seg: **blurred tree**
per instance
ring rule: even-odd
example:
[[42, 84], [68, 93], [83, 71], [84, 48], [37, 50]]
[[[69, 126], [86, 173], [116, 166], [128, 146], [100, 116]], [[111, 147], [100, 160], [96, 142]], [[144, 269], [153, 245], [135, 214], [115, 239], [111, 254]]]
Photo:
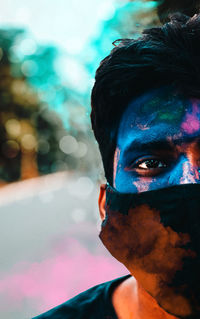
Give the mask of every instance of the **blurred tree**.
[[[37, 176], [42, 174], [46, 174], [60, 170], [73, 169], [81, 170], [87, 172], [91, 170], [91, 154], [88, 150], [90, 146], [86, 136], [87, 132], [77, 125], [77, 121], [73, 121], [74, 113], [71, 111], [75, 109], [83, 112], [83, 108], [77, 101], [72, 98], [73, 92], [64, 86], [55, 70], [54, 65], [58, 52], [54, 47], [38, 46], [32, 38], [22, 30], [10, 29], [1, 29], [0, 32], [0, 177], [1, 183], [5, 183]], [[68, 120], [67, 130], [59, 113]], [[88, 154], [84, 163], [80, 159]], [[54, 107], [54, 111], [49, 109]]]

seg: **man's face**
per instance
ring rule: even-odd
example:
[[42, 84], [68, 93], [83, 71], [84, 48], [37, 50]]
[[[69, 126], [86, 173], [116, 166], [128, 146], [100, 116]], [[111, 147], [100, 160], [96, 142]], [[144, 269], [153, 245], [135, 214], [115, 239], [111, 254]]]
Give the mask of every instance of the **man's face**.
[[[100, 192], [99, 205], [101, 216], [104, 221], [100, 237], [104, 244], [114, 257], [124, 264], [146, 291], [157, 300], [158, 304], [165, 310], [171, 314], [185, 317], [198, 313], [197, 319], [200, 313], [199, 274], [200, 256], [199, 233], [199, 206], [198, 193], [194, 200], [188, 195], [186, 201], [182, 192], [184, 188], [178, 188], [178, 199], [171, 199], [174, 195], [174, 189], [168, 187], [183, 184], [200, 183], [200, 100], [192, 99], [184, 99], [174, 94], [166, 87], [143, 95], [128, 106], [123, 115], [119, 126], [116, 151], [114, 156], [113, 185], [118, 192], [111, 196], [112, 192], [105, 195], [106, 190], [102, 187]], [[130, 203], [130, 195], [124, 195], [120, 193], [134, 193], [134, 199]], [[147, 192], [147, 191], [163, 189], [161, 197], [157, 198], [161, 192]], [[121, 208], [130, 205], [127, 213], [122, 213]], [[143, 197], [135, 195], [144, 192]], [[148, 197], [150, 201], [143, 200]]]
[[192, 99], [184, 99], [179, 96], [172, 93], [166, 88], [162, 88], [145, 94], [130, 104], [123, 115], [119, 126], [116, 151], [114, 156], [113, 185], [118, 191], [123, 192], [135, 193], [167, 187], [173, 185], [192, 183], [200, 183], [200, 100]]

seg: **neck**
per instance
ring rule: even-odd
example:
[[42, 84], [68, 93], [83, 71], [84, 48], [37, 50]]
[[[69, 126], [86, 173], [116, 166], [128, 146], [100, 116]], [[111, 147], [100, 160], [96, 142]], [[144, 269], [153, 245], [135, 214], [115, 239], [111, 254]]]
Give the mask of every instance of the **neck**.
[[147, 293], [138, 283], [134, 277], [130, 277], [119, 285], [115, 290], [112, 297], [112, 302], [116, 312], [118, 319], [147, 319], [145, 318], [152, 319], [178, 319], [178, 318], [167, 313], [157, 304], [156, 300]]

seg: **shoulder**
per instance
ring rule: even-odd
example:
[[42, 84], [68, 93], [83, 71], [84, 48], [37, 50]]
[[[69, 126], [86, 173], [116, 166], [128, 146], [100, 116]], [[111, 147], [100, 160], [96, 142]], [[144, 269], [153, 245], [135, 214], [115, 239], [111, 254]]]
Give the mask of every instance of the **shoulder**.
[[124, 280], [130, 276], [128, 275], [97, 285], [79, 294], [71, 299], [60, 305], [38, 316], [33, 318], [34, 319], [72, 319], [76, 318], [77, 319], [81, 319], [105, 318], [106, 308], [110, 306], [112, 309], [112, 304], [110, 295], [112, 289], [113, 289]]

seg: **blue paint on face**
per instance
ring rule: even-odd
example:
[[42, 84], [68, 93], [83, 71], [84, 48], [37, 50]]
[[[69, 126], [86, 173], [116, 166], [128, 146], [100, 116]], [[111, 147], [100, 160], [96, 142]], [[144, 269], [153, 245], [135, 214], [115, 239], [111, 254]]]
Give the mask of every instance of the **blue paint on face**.
[[128, 106], [121, 119], [118, 131], [117, 144], [114, 160], [113, 184], [116, 189], [121, 192], [130, 192], [134, 193], [162, 188], [174, 185], [193, 183], [200, 183], [200, 124], [200, 100], [188, 99], [184, 99], [180, 96], [174, 93], [165, 87], [158, 90], [154, 90], [143, 95]]

